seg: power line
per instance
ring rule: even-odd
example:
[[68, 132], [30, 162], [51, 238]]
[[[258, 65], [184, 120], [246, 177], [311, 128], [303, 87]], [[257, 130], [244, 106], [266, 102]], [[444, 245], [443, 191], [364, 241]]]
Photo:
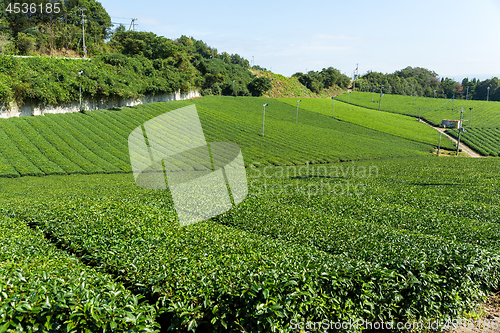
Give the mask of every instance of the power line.
[[450, 102], [453, 98], [450, 98], [450, 99], [441, 105], [435, 108], [430, 109], [426, 108], [422, 108], [422, 110], [427, 110], [432, 111], [442, 107], [443, 106]]
[[458, 132], [457, 149], [456, 153], [457, 157], [459, 153], [460, 137], [461, 133], [463, 130], [462, 124], [462, 120], [463, 112], [464, 112], [463, 107], [461, 107], [460, 114], [460, 119], [458, 127]]
[[127, 20], [131, 20], [131, 18], [117, 17], [111, 17], [110, 15], [110, 18], [122, 19]]

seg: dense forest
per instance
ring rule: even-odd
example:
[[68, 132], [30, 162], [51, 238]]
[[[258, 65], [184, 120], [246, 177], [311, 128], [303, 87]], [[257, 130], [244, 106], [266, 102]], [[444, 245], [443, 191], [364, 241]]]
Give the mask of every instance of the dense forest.
[[[21, 104], [31, 99], [42, 104], [59, 104], [77, 100], [81, 85], [84, 97], [99, 99], [111, 97], [138, 98], [142, 96], [179, 91], [184, 93], [191, 89], [198, 89], [204, 95], [218, 95], [259, 96], [272, 87], [268, 79], [251, 74], [249, 61], [236, 54], [229, 54], [210, 47], [202, 41], [184, 36], [174, 40], [158, 36], [150, 32], [127, 31], [122, 25], [112, 31], [113, 24], [108, 14], [99, 2], [91, 0], [71, 0], [60, 3], [56, 14], [52, 2], [45, 0], [34, 0], [33, 13], [27, 8], [19, 7], [7, 2], [0, 2], [0, 103], [7, 104], [14, 101]], [[60, 59], [73, 57], [80, 58], [85, 56], [92, 61]], [[17, 58], [11, 55], [42, 57]], [[85, 50], [83, 40], [83, 26], [85, 26]], [[57, 58], [42, 56], [57, 56]]]

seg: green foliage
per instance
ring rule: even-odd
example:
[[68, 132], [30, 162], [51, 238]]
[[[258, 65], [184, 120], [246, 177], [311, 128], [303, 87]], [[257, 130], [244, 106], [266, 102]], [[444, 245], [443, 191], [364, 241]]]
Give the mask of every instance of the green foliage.
[[17, 127], [15, 123], [19, 122], [15, 120], [9, 124], [6, 122], [0, 122], [0, 127], [4, 130], [6, 135], [11, 139], [11, 141], [24, 156], [27, 156], [29, 161], [41, 171], [46, 175], [55, 174], [67, 174], [64, 170], [56, 164], [50, 160], [45, 155], [40, 152], [37, 148], [26, 136], [22, 134], [21, 128]]
[[308, 89], [299, 81], [297, 77], [288, 77], [265, 70], [257, 71], [259, 70], [252, 70], [251, 72], [258, 77], [264, 77], [270, 79], [272, 87], [271, 90], [263, 94], [263, 96], [272, 98], [281, 97], [330, 97], [346, 91], [336, 86], [333, 86], [326, 90], [322, 90], [319, 94], [317, 94]]
[[108, 36], [110, 27], [112, 26], [110, 17], [100, 2], [93, 0], [68, 0], [65, 5], [67, 9], [67, 23], [76, 26], [81, 26], [81, 13], [80, 8], [85, 8], [84, 14], [87, 18], [85, 23], [86, 27], [85, 30], [89, 37], [90, 42], [104, 41]]
[[[243, 58], [238, 55], [217, 56], [213, 58], [205, 58], [209, 51], [204, 43], [185, 38], [180, 43], [149, 33], [118, 30], [110, 41], [111, 48], [119, 52], [99, 54], [90, 61], [85, 61], [39, 57], [24, 59], [0, 56], [0, 72], [5, 74], [6, 80], [0, 83], [0, 101], [7, 105], [11, 102], [22, 104], [27, 100], [44, 105], [58, 105], [77, 101], [79, 97], [79, 89], [81, 84], [83, 96], [96, 100], [112, 98], [139, 98], [146, 95], [155, 95], [180, 91], [184, 93], [191, 89], [201, 88], [202, 94], [251, 96], [248, 86], [255, 77], [249, 70]], [[35, 37], [20, 34], [18, 40], [23, 45], [25, 53], [34, 51]], [[78, 75], [79, 71], [84, 71], [84, 75]], [[58, 41], [46, 41], [53, 44]]]
[[[25, 117], [26, 121], [39, 133], [58, 151], [64, 156], [66, 160], [71, 162], [71, 164], [65, 164], [61, 165], [61, 168], [72, 168], [74, 163], [86, 173], [103, 173], [107, 171], [99, 166], [100, 162], [95, 155], [89, 154], [88, 150], [75, 139], [70, 139], [71, 135], [67, 133], [62, 133], [56, 129], [52, 129], [50, 125], [49, 118], [35, 117]], [[75, 149], [71, 146], [76, 146], [83, 149], [82, 153]], [[84, 157], [85, 154], [87, 158]]]
[[182, 48], [175, 42], [166, 38], [158, 36], [151, 32], [119, 31], [114, 33], [110, 41], [110, 45], [118, 50], [123, 54], [127, 56], [141, 55], [151, 60], [156, 59], [167, 59], [171, 58], [171, 61], [182, 61]]
[[11, 168], [7, 168], [6, 172], [3, 176], [12, 177], [12, 167], [16, 173], [22, 176], [40, 176], [44, 173], [36, 167], [17, 147], [15, 144], [9, 137], [1, 127], [0, 129], [0, 142], [1, 152], [6, 162], [8, 162], [11, 166]]
[[[484, 101], [458, 100], [436, 98], [403, 96], [388, 94], [385, 93], [381, 101], [381, 110], [396, 113], [417, 117], [419, 116], [419, 108], [421, 108], [420, 113], [421, 118], [435, 126], [440, 126], [443, 119], [460, 119], [460, 108], [463, 107], [464, 111], [463, 118], [468, 121], [464, 123], [464, 127], [468, 127], [467, 123], [471, 118], [473, 127], [500, 127], [500, 114], [498, 111], [500, 103], [491, 101], [489, 102]], [[349, 99], [351, 104], [378, 110], [380, 93], [357, 92], [350, 94]], [[336, 97], [336, 100], [347, 102], [347, 93]], [[473, 108], [471, 114], [469, 108]]]
[[32, 55], [35, 50], [35, 45], [36, 39], [33, 37], [29, 35], [23, 33], [19, 33], [17, 37], [16, 44], [16, 46], [20, 53], [24, 55]]
[[[500, 156], [500, 132], [499, 128], [470, 128], [470, 129], [465, 126], [465, 131], [461, 133], [460, 138], [462, 142], [475, 151], [484, 156]], [[447, 133], [458, 139], [458, 130], [448, 130]]]
[[[20, 32], [37, 26], [38, 25], [44, 24], [52, 22], [61, 21], [67, 12], [66, 2], [59, 2], [59, 10], [54, 11], [52, 2], [48, 0], [34, 0], [24, 5], [20, 2], [17, 2], [17, 10], [15, 7], [16, 1], [5, 1], [1, 15], [3, 20], [7, 22], [9, 27], [14, 31], [16, 35]], [[59, 13], [55, 13], [55, 11], [59, 11]]]
[[[18, 251], [27, 272], [47, 271], [68, 281], [75, 274], [68, 270], [79, 266], [67, 264], [61, 250], [69, 252], [95, 268], [86, 268], [80, 275], [88, 281], [78, 292], [107, 296], [97, 277], [109, 272], [126, 283], [128, 289], [157, 303], [167, 314], [164, 329], [222, 332], [232, 330], [293, 332], [290, 321], [319, 321], [327, 317], [335, 322], [362, 319], [370, 321], [420, 321], [457, 318], [470, 311], [490, 293], [500, 287], [500, 238], [495, 231], [499, 222], [497, 175], [500, 170], [497, 159], [444, 159], [427, 157], [301, 166], [307, 169], [305, 176], [298, 178], [283, 172], [283, 167], [248, 169], [249, 180], [257, 180], [250, 185], [248, 197], [240, 205], [218, 217], [186, 227], [178, 227], [169, 192], [137, 188], [131, 174], [35, 177], [20, 180], [3, 178], [0, 183], [4, 191], [0, 196], [0, 204], [11, 219], [1, 220], [0, 227], [5, 227], [3, 259], [12, 257], [11, 252]], [[50, 265], [24, 259], [38, 250], [42, 234], [20, 246], [14, 245], [22, 239], [10, 235], [28, 229], [21, 222], [35, 226], [61, 249], [41, 252], [55, 258]], [[365, 192], [361, 195], [315, 193], [308, 188], [347, 183], [364, 183]], [[57, 279], [42, 279], [34, 288], [51, 292], [59, 283]], [[136, 318], [139, 313], [156, 314], [141, 302], [128, 312]], [[149, 115], [129, 112], [123, 119], [145, 119]], [[321, 167], [337, 171], [337, 176], [321, 177]], [[4, 280], [22, 283], [11, 269]], [[18, 318], [18, 325], [29, 325], [34, 316]], [[72, 309], [64, 306], [59, 309], [63, 316], [72, 316]], [[376, 172], [359, 176], [358, 170], [376, 168]], [[264, 180], [269, 190], [289, 187], [290, 191], [264, 191]], [[128, 304], [128, 291], [123, 291], [121, 304]], [[101, 324], [121, 318], [103, 317]], [[100, 310], [101, 299], [91, 299]], [[6, 312], [12, 308], [0, 308], [0, 316]], [[147, 113], [152, 115], [159, 110], [150, 108]], [[31, 297], [26, 304], [38, 304]], [[63, 273], [52, 273], [58, 267]]]
[[490, 95], [489, 100], [500, 101], [500, 89], [497, 77], [483, 81], [475, 79], [470, 80], [467, 78], [463, 79], [461, 83], [457, 82], [450, 78], [444, 78], [438, 79], [438, 75], [433, 71], [423, 68], [410, 66], [390, 74], [384, 74], [377, 72], [369, 72], [361, 77], [357, 85], [359, 91], [369, 92], [374, 91], [378, 92], [382, 89], [384, 93], [389, 93], [407, 96], [416, 96], [447, 98], [466, 99], [487, 100], [487, 87], [490, 86]]
[[[48, 159], [69, 174], [82, 173], [86, 173], [83, 169], [62, 154], [65, 153], [58, 150], [56, 145], [52, 145], [50, 141], [45, 138], [49, 135], [45, 132], [43, 136], [38, 131], [36, 127], [34, 127], [24, 118], [13, 118], [8, 122], [4, 122], [4, 125], [9, 124], [5, 127], [16, 127], [20, 130], [19, 137], [25, 136], [25, 139], [17, 138], [20, 142], [27, 141], [31, 142], [39, 151], [42, 154]], [[36, 157], [36, 154], [29, 154], [30, 157]]]
[[[254, 78], [253, 74], [245, 68], [237, 65], [235, 65], [218, 58], [211, 59], [200, 59], [196, 66], [203, 78], [202, 88], [201, 93], [204, 95], [226, 95], [249, 96], [250, 92], [247, 86], [249, 85]], [[233, 83], [234, 85], [234, 94], [233, 91]]]
[[271, 80], [265, 77], [256, 77], [249, 83], [248, 88], [254, 97], [255, 96], [262, 96], [263, 93], [270, 90], [272, 86], [271, 84]]
[[[335, 109], [333, 109], [333, 103], [332, 99], [315, 98], [301, 98], [300, 108], [317, 112], [326, 116], [332, 117], [334, 111], [335, 113], [335, 118], [339, 120], [348, 122], [378, 131], [390, 134], [407, 139], [432, 145], [437, 148], [439, 137], [439, 132], [426, 125], [416, 121], [414, 118], [401, 115], [358, 107], [354, 105], [347, 106], [347, 104], [342, 102], [335, 102]], [[444, 137], [441, 141], [441, 147], [450, 149], [454, 149], [454, 144], [448, 138]], [[279, 100], [296, 107], [297, 98], [281, 98]], [[299, 117], [302, 119], [300, 109], [299, 111]]]
[[[202, 95], [226, 95], [249, 96], [250, 92], [248, 86], [254, 76], [248, 71], [249, 65], [248, 61], [237, 54], [230, 55], [226, 53], [218, 54], [216, 50], [209, 47], [203, 42], [184, 36], [175, 41], [160, 37], [152, 33], [128, 31], [121, 30], [113, 34], [110, 44], [115, 50], [128, 56], [140, 55], [155, 61], [155, 66], [162, 64], [174, 66], [180, 70], [182, 74], [176, 81], [180, 81], [181, 91], [188, 91], [191, 82], [191, 88], [200, 87]], [[233, 80], [235, 85], [233, 93]]]
[[132, 331], [157, 332], [159, 326], [156, 322], [157, 310], [146, 302], [143, 296], [135, 296], [121, 284], [114, 282], [112, 276], [97, 272], [81, 263], [78, 259], [59, 250], [45, 239], [42, 231], [31, 229], [24, 223], [2, 216], [0, 218], [0, 246], [2, 250], [0, 257], [0, 318], [2, 331], [61, 332], [89, 331], [96, 332], [128, 332]]
[[[298, 124], [294, 124], [296, 108], [280, 101], [261, 98], [204, 97], [196, 100], [196, 106], [208, 141], [230, 141], [239, 144], [243, 151], [247, 165], [255, 162], [264, 165], [303, 164], [310, 160], [322, 163], [343, 160], [353, 160], [385, 157], [425, 155], [436, 145], [426, 131], [411, 134], [415, 129], [407, 125], [408, 121], [399, 121], [400, 127], [397, 131], [393, 126], [382, 130], [387, 133], [373, 131], [367, 121], [361, 124], [365, 127], [338, 121], [314, 111], [301, 110]], [[35, 175], [65, 173], [113, 173], [130, 171], [127, 141], [131, 131], [147, 120], [181, 106], [191, 104], [195, 101], [183, 101], [146, 104], [131, 108], [124, 108], [117, 111], [98, 111], [39, 117], [25, 117], [0, 120], [0, 135], [4, 136], [2, 153], [20, 175]], [[267, 102], [265, 136], [262, 138], [262, 106]], [[382, 120], [377, 120], [375, 129], [382, 129]], [[417, 133], [424, 133], [424, 140]], [[2, 133], [3, 129], [12, 137]]]
[[[138, 98], [145, 95], [154, 95], [164, 93], [172, 93], [180, 89], [184, 83], [184, 73], [166, 60], [160, 60], [152, 61], [142, 56], [127, 57], [119, 53], [99, 55], [91, 61], [49, 58], [45, 57], [23, 58], [14, 58], [6, 56], [0, 56], [0, 73], [4, 73], [8, 80], [0, 85], [0, 89], [6, 92], [0, 97], [5, 103], [14, 101], [21, 104], [29, 100], [45, 105], [56, 105], [78, 101], [80, 84], [82, 88], [82, 95], [97, 100], [105, 98]], [[83, 70], [85, 75], [77, 74]]]
[[[5, 24], [0, 30], [4, 33], [11, 36], [15, 42], [16, 47], [9, 50], [9, 53], [25, 55], [35, 54], [51, 54], [55, 52], [70, 52], [83, 55], [83, 44], [80, 40], [82, 33], [82, 21], [80, 8], [86, 8], [85, 30], [86, 34], [85, 40], [89, 55], [93, 56], [104, 51], [105, 47], [104, 41], [110, 33], [111, 22], [110, 17], [99, 2], [92, 0], [74, 0], [57, 2], [46, 0], [35, 0], [27, 3], [27, 7], [22, 3], [18, 3], [20, 9], [18, 13], [2, 10], [3, 20]], [[9, 1], [12, 10], [15, 1]]]
[[350, 82], [350, 78], [343, 74], [338, 70], [332, 67], [326, 68], [328, 69], [323, 68], [322, 71], [310, 71], [305, 74], [299, 72], [292, 75], [292, 77], [296, 77], [300, 82], [310, 90], [315, 93], [320, 93], [323, 89], [327, 89], [333, 86], [337, 86], [343, 89], [349, 88]]

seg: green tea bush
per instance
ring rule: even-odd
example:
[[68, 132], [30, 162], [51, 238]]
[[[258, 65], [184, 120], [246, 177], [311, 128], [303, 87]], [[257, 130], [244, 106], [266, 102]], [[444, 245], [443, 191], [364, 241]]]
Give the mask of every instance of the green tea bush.
[[84, 331], [99, 332], [159, 332], [159, 326], [156, 321], [157, 309], [144, 301], [144, 297], [131, 294], [122, 284], [114, 282], [111, 276], [97, 272], [81, 263], [78, 259], [59, 250], [45, 239], [41, 231], [31, 229], [24, 223], [2, 216], [0, 220], [0, 246], [2, 250], [0, 256], [0, 331], [59, 332], [80, 332]]

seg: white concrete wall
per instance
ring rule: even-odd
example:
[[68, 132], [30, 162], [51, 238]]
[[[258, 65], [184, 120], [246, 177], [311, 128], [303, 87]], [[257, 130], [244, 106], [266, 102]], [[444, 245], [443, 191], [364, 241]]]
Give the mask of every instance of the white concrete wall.
[[[153, 96], [146, 96], [137, 100], [133, 99], [129, 99], [111, 98], [107, 100], [98, 100], [82, 99], [82, 105], [85, 110], [107, 109], [115, 107], [133, 106], [146, 103], [177, 100], [184, 100], [199, 97], [202, 95], [197, 91], [191, 91], [188, 93], [182, 94], [178, 92], [171, 94], [161, 94]], [[43, 115], [47, 113], [62, 113], [79, 112], [79, 100], [66, 105], [50, 106], [41, 106], [34, 103], [28, 102], [20, 107], [13, 103], [12, 102], [9, 109], [6, 105], [0, 105], [0, 118], [5, 118], [23, 116]]]

